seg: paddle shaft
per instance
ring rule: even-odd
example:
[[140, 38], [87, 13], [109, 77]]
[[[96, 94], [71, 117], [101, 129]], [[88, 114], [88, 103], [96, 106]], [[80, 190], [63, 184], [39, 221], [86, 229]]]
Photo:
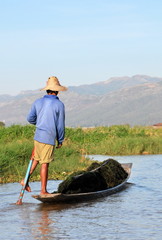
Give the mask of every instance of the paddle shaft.
[[18, 200], [16, 203], [17, 205], [21, 205], [22, 204], [22, 200], [25, 190], [26, 186], [27, 186], [30, 175], [30, 171], [33, 161], [34, 149], [32, 152], [31, 158], [29, 162], [26, 174], [24, 180], [24, 185], [23, 185], [21, 190], [20, 193]]

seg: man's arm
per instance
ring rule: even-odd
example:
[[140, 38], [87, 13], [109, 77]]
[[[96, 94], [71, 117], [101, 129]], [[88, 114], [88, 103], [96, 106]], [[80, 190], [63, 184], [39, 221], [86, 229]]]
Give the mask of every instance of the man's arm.
[[35, 105], [33, 104], [29, 113], [27, 117], [27, 121], [31, 124], [36, 125], [37, 117], [36, 112]]
[[64, 105], [62, 105], [60, 109], [57, 121], [57, 138], [58, 144], [57, 148], [60, 148], [62, 145], [63, 140], [64, 142], [65, 128], [65, 112]]

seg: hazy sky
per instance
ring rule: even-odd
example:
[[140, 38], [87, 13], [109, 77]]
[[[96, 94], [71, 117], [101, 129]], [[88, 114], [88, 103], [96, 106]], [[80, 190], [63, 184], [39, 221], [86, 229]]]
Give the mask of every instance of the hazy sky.
[[87, 84], [103, 81], [116, 76], [130, 76], [140, 74], [162, 77], [162, 0], [56, 0], [0, 0], [0, 79], [1, 83], [0, 94], [17, 94], [22, 90], [34, 90], [44, 87], [48, 77], [54, 75], [58, 77], [62, 85], [69, 86]]

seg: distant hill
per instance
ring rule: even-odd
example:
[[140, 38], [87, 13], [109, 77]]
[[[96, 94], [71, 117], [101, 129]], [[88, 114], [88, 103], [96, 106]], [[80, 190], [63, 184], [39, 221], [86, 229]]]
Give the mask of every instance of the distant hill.
[[[66, 109], [66, 126], [73, 127], [109, 126], [119, 124], [142, 125], [152, 125], [159, 122], [162, 122], [162, 109], [161, 105], [162, 99], [162, 78], [151, 77], [143, 75], [136, 75], [132, 77], [121, 77], [111, 78], [107, 80], [93, 84], [77, 86], [70, 86], [68, 91], [63, 93], [59, 94], [59, 98], [64, 102]], [[0, 95], [0, 121], [5, 121], [6, 126], [13, 124], [27, 124], [26, 117], [31, 105], [35, 99], [42, 97], [45, 93], [38, 90], [30, 91], [23, 92], [16, 96]]]
[[101, 95], [127, 88], [145, 84], [154, 83], [156, 83], [162, 81], [162, 78], [152, 77], [151, 77], [144, 75], [136, 75], [132, 77], [126, 77], [128, 76], [122, 77], [114, 77], [109, 79], [105, 81], [100, 82], [88, 85], [82, 85], [78, 87], [74, 86], [73, 87], [69, 87], [69, 90], [76, 92], [83, 95], [89, 94], [96, 95]]

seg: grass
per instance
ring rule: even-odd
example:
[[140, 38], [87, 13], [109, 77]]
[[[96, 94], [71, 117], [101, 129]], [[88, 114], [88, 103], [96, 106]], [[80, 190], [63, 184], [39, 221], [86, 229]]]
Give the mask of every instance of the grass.
[[[91, 164], [90, 160], [83, 156], [88, 154], [119, 155], [126, 155], [149, 154], [162, 154], [162, 129], [154, 129], [150, 127], [145, 127], [139, 126], [131, 127], [128, 125], [119, 125], [117, 126], [89, 128], [66, 128], [66, 137], [62, 149], [55, 149], [55, 160], [50, 164], [49, 173], [49, 179], [63, 179], [74, 171], [78, 171], [83, 170]], [[30, 125], [23, 126], [19, 125], [15, 125], [8, 127], [0, 127], [0, 183], [21, 181], [19, 180], [24, 177], [33, 147], [33, 138], [35, 127]], [[39, 171], [39, 166], [31, 178], [31, 181], [40, 180]]]

